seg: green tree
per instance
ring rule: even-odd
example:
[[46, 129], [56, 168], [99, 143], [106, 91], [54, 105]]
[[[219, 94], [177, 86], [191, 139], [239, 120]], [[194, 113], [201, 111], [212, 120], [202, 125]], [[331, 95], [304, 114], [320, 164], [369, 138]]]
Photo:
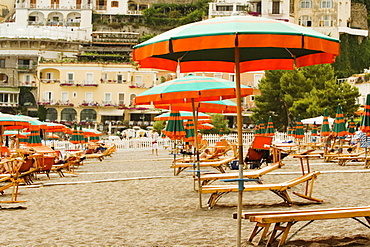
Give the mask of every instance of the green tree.
[[40, 105], [37, 112], [38, 113], [38, 117], [40, 121], [44, 121], [46, 120], [46, 116], [47, 110], [43, 105]]
[[347, 83], [338, 83], [334, 74], [333, 66], [327, 65], [318, 65], [301, 68], [297, 70], [289, 71], [275, 70], [277, 71], [266, 71], [265, 77], [259, 82], [259, 87], [261, 95], [255, 97], [256, 108], [251, 118], [255, 121], [262, 118], [266, 120], [271, 115], [273, 119], [275, 128], [279, 130], [284, 130], [290, 123], [294, 122], [298, 114], [303, 118], [315, 117], [323, 114], [324, 109], [327, 108], [330, 116], [334, 117], [336, 112], [337, 106], [340, 102], [345, 116], [352, 116], [359, 106], [355, 101], [360, 95], [357, 88]]
[[228, 127], [228, 122], [229, 120], [223, 118], [225, 117], [221, 114], [211, 114], [212, 118], [211, 124], [215, 127], [209, 130], [201, 130], [201, 133], [206, 134], [217, 134], [219, 133], [221, 128], [223, 128], [225, 134], [230, 133], [230, 129]]
[[165, 128], [164, 121], [155, 121], [153, 125], [153, 129], [157, 130], [158, 133], [161, 134], [162, 130]]

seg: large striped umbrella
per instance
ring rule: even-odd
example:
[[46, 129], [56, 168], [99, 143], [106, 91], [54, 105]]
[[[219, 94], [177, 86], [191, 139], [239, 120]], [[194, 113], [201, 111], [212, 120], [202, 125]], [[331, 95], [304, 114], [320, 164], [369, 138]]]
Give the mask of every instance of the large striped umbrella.
[[[195, 102], [194, 105], [196, 109], [200, 112], [213, 113], [236, 113], [237, 111], [237, 104], [234, 102], [230, 100], [218, 100], [214, 101], [207, 101]], [[192, 111], [192, 106], [191, 102], [186, 102], [188, 103], [183, 103], [159, 105], [155, 105], [156, 108], [164, 109], [168, 109], [182, 111]]]
[[304, 131], [303, 126], [300, 115], [298, 115], [296, 123], [295, 134], [295, 138], [299, 139], [303, 139], [304, 137]]
[[331, 132], [330, 129], [328, 117], [328, 110], [326, 109], [325, 108], [324, 113], [323, 117], [324, 117], [323, 123], [321, 127], [321, 131], [320, 135], [323, 136], [329, 136]]
[[265, 133], [265, 136], [274, 136], [275, 132], [273, 123], [272, 118], [272, 116], [269, 116], [268, 123]]
[[348, 125], [348, 134], [351, 135], [355, 135], [356, 130], [356, 126], [353, 118], [352, 116], [350, 119], [350, 121]]
[[341, 106], [342, 105], [338, 104], [336, 115], [334, 123], [334, 126], [333, 131], [335, 136], [338, 137], [344, 137], [348, 134], [346, 129], [344, 116], [342, 110]]
[[[240, 74], [249, 71], [280, 69], [292, 69], [304, 66], [334, 62], [335, 58], [339, 53], [339, 40], [327, 36], [313, 30], [292, 23], [257, 17], [245, 16], [232, 16], [228, 17], [214, 18], [185, 25], [163, 33], [134, 47], [133, 54], [133, 60], [138, 62], [139, 66], [146, 68], [154, 68], [175, 71], [180, 64], [180, 72], [193, 72], [198, 71], [202, 72], [213, 71], [235, 73], [236, 81], [236, 95], [238, 107], [237, 120], [238, 129], [239, 163], [243, 163], [243, 140], [242, 135], [241, 85]], [[239, 177], [237, 246], [241, 246], [241, 228], [243, 173], [243, 166], [239, 164]]]
[[287, 136], [293, 136], [293, 129], [292, 124], [289, 124], [287, 128]]
[[166, 127], [163, 131], [162, 129], [162, 133], [168, 137], [172, 140], [180, 140], [185, 138], [186, 134], [183, 121], [180, 117], [180, 113], [176, 111], [171, 111], [170, 116], [170, 117], [167, 122]]

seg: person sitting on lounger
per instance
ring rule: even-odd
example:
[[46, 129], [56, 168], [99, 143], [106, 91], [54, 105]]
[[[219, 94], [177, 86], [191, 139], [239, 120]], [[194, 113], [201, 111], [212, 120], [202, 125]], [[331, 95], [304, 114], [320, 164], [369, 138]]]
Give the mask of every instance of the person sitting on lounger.
[[200, 155], [200, 159], [207, 159], [211, 157], [212, 157], [212, 155], [209, 149], [205, 149]]

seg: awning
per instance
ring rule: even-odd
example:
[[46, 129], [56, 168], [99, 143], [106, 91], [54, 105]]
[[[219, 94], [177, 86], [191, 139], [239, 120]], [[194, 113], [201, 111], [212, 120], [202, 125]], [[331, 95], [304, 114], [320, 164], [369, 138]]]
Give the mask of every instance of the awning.
[[18, 93], [20, 92], [19, 88], [4, 87], [0, 87], [0, 93]]
[[124, 112], [124, 110], [114, 109], [101, 109], [98, 113], [99, 115], [108, 116], [123, 116]]

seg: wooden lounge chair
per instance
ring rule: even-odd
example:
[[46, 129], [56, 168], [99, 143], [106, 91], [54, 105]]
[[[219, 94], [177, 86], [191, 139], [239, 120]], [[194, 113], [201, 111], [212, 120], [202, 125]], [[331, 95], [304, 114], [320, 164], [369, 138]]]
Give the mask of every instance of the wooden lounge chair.
[[[226, 158], [214, 161], [204, 161], [200, 162], [199, 166], [202, 167], [210, 167], [214, 168], [220, 172], [223, 173], [225, 173], [225, 169], [222, 167], [228, 164], [231, 161], [235, 159], [235, 157], [229, 157], [227, 158]], [[183, 163], [175, 163], [171, 165], [171, 168], [174, 168], [174, 175], [176, 176], [180, 174], [180, 173], [188, 168], [192, 168], [196, 169], [197, 167], [197, 163], [195, 162], [191, 163], [187, 162]]]
[[[248, 240], [248, 241], [252, 242], [255, 237], [262, 231], [261, 235], [256, 244], [257, 245], [266, 238], [271, 224], [275, 225], [268, 240], [266, 246], [270, 245], [277, 238], [281, 235], [281, 237], [278, 246], [284, 245], [288, 236], [290, 230], [293, 225], [301, 221], [310, 221], [295, 232], [294, 235], [309, 224], [316, 220], [338, 219], [345, 218], [352, 218], [369, 228], [370, 220], [370, 209], [369, 205], [364, 207], [331, 208], [325, 209], [318, 209], [286, 211], [255, 212], [243, 212], [242, 219], [248, 219], [252, 222], [256, 222], [256, 224]], [[367, 222], [367, 224], [356, 218], [359, 217], [364, 217]], [[235, 220], [237, 217], [237, 213], [232, 214]], [[276, 235], [279, 230], [283, 234]], [[283, 224], [287, 224], [284, 227]]]
[[[286, 182], [275, 184], [266, 184], [244, 185], [244, 191], [260, 191], [267, 190], [271, 191], [281, 197], [287, 205], [291, 206], [293, 203], [287, 191], [289, 189], [299, 184], [310, 181], [309, 187], [303, 194], [295, 192], [292, 193], [296, 195], [305, 199], [318, 202], [322, 202], [322, 200], [314, 198], [312, 196], [314, 181], [321, 172], [312, 172]], [[212, 193], [208, 201], [208, 207], [212, 208], [221, 197], [221, 196], [230, 192], [238, 192], [238, 185], [236, 184], [228, 185], [227, 183], [222, 185], [208, 185], [201, 187], [201, 193]]]
[[111, 156], [116, 150], [116, 146], [114, 143], [113, 145], [107, 146], [107, 147], [104, 152], [100, 153], [88, 154], [85, 155], [86, 159], [91, 159], [96, 158], [101, 161], [103, 161], [104, 157], [109, 156]]
[[75, 167], [80, 165], [82, 161], [81, 156], [77, 154], [71, 154], [65, 161], [64, 159], [64, 163], [60, 164], [54, 164], [51, 169], [51, 171], [57, 172], [61, 178], [65, 176], [63, 172], [63, 170], [67, 170], [67, 172], [74, 174], [74, 169]]
[[[201, 174], [200, 177], [201, 185], [203, 186], [211, 183], [217, 180], [226, 179], [236, 179], [240, 176], [238, 172], [231, 172], [233, 173], [209, 174]], [[280, 162], [275, 163], [267, 166], [257, 170], [253, 171], [244, 171], [243, 174], [243, 178], [256, 179], [257, 179], [266, 174], [277, 169], [282, 167], [284, 164]], [[196, 181], [199, 178], [195, 177]], [[261, 183], [263, 182], [259, 181], [257, 182], [263, 184]]]

